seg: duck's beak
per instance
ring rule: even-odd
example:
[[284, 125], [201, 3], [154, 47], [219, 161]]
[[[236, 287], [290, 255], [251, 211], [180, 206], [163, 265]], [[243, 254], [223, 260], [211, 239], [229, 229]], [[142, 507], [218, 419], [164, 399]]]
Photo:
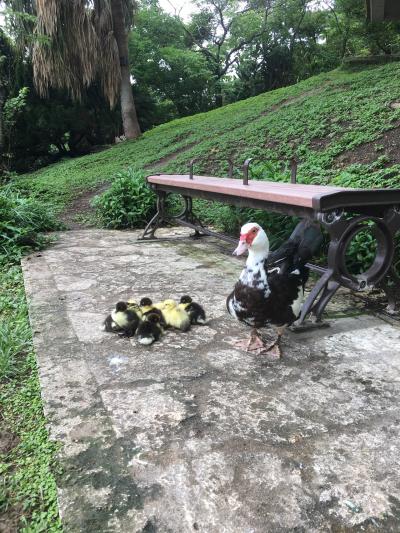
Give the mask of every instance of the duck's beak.
[[248, 250], [248, 245], [246, 241], [246, 235], [241, 235], [240, 238], [237, 248], [233, 251], [233, 255], [241, 256], [239, 255], [241, 255]]

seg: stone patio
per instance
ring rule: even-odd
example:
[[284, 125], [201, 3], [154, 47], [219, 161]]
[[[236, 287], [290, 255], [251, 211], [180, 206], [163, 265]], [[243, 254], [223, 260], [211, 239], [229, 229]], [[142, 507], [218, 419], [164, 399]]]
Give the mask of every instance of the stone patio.
[[[398, 327], [362, 311], [363, 301], [351, 299], [347, 293], [334, 301], [332, 327], [299, 334], [288, 333], [283, 341], [284, 358], [279, 361], [238, 351], [229, 343], [233, 337], [247, 333], [247, 328], [231, 319], [225, 310], [225, 299], [241, 269], [241, 262], [222, 251], [216, 241], [183, 239], [179, 230], [173, 241], [137, 242], [138, 233], [98, 230], [62, 232], [53, 246], [24, 260], [23, 264], [44, 403], [52, 438], [63, 444], [59, 457], [65, 473], [58, 479], [60, 508], [66, 531], [70, 532], [225, 533], [400, 531], [400, 331]], [[161, 342], [149, 347], [102, 331], [102, 321], [117, 301], [129, 297], [178, 298], [187, 292], [206, 307], [209, 323], [185, 333], [168, 331]]]

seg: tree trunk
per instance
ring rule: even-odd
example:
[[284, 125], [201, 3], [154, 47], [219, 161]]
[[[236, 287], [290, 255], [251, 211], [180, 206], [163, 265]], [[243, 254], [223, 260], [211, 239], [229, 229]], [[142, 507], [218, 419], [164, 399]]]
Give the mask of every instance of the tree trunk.
[[4, 137], [3, 118], [3, 107], [5, 99], [5, 93], [3, 87], [2, 88], [0, 84], [0, 158], [2, 157], [4, 144]]
[[223, 105], [223, 94], [222, 89], [221, 78], [218, 78], [216, 83], [215, 86], [215, 104], [217, 108], [222, 107]]
[[117, 43], [119, 54], [121, 73], [121, 87], [120, 94], [121, 112], [125, 137], [128, 139], [133, 139], [139, 137], [141, 132], [136, 112], [130, 81], [130, 77], [128, 53], [128, 37], [125, 25], [123, 10], [122, 0], [111, 0], [111, 4], [114, 35]]

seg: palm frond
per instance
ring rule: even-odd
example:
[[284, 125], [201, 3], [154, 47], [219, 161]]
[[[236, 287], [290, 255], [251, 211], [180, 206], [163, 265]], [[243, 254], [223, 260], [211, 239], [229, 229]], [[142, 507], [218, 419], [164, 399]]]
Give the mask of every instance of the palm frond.
[[[121, 77], [117, 44], [114, 38], [111, 8], [111, 0], [95, 0], [91, 2], [87, 0], [36, 0], [37, 20], [35, 31], [37, 36], [33, 51], [34, 83], [40, 95], [47, 96], [50, 88], [66, 88], [74, 99], [80, 100], [86, 88], [97, 79], [101, 85], [103, 93], [113, 108], [118, 98]], [[125, 0], [132, 6], [132, 0]]]

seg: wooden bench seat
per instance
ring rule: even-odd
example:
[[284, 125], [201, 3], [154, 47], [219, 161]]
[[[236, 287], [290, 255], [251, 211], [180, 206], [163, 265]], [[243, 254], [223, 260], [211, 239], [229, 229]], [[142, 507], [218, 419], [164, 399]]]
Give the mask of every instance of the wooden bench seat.
[[387, 205], [400, 204], [400, 189], [393, 190], [387, 189], [357, 189], [326, 186], [250, 180], [246, 186], [238, 179], [234, 179], [195, 175], [191, 180], [188, 175], [165, 175], [161, 174], [149, 176], [146, 180], [156, 189], [162, 189], [170, 192], [187, 193], [194, 197], [202, 197], [216, 199], [218, 194], [226, 198], [224, 200], [227, 204], [230, 196], [241, 200], [233, 200], [234, 205], [240, 202], [245, 204], [245, 199], [259, 201], [272, 206], [274, 211], [286, 212], [285, 206], [290, 206], [290, 212], [294, 206], [317, 212], [325, 212], [332, 209], [345, 208], [351, 208], [352, 212], [358, 212], [374, 214]]

